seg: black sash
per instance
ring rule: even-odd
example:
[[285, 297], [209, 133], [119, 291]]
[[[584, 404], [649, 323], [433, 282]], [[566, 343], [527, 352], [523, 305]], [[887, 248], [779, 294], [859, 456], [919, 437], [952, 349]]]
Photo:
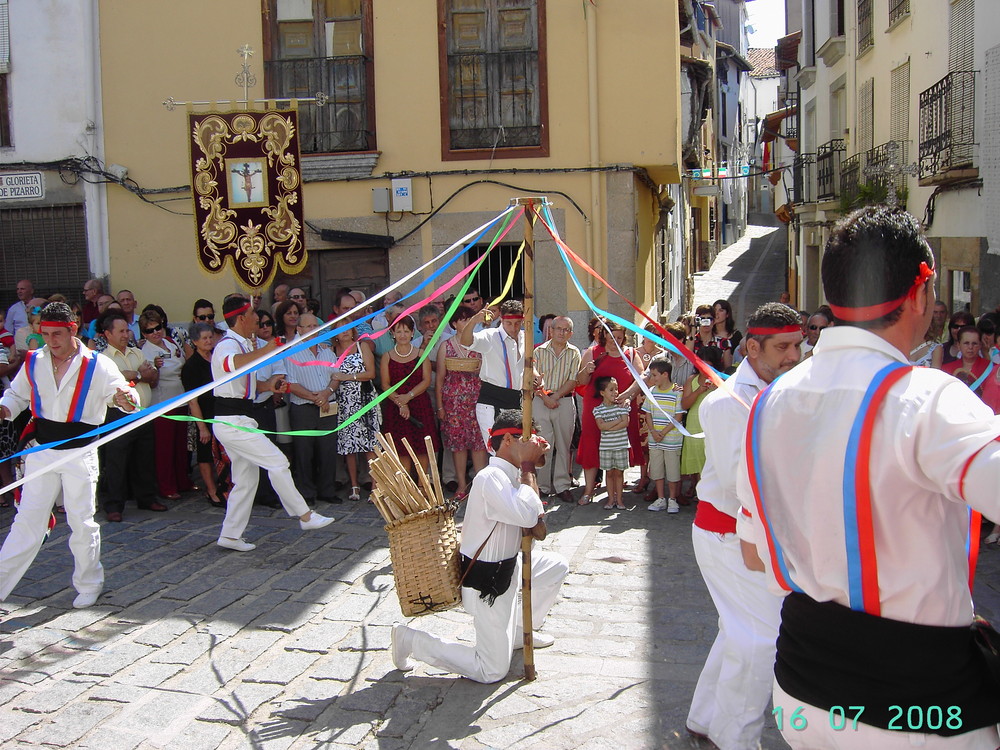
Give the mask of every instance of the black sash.
[[[34, 418], [31, 423], [33, 430], [30, 436], [40, 445], [73, 438], [91, 431], [97, 426], [81, 422], [61, 422], [40, 418]], [[91, 437], [86, 439], [72, 440], [64, 444], [54, 447], [53, 450], [67, 450], [84, 446], [94, 441], [97, 437]]]
[[461, 570], [463, 577], [463, 587], [470, 587], [480, 592], [480, 598], [488, 601], [491, 607], [495, 602], [496, 598], [504, 594], [510, 587], [517, 560], [517, 556], [497, 562], [485, 562], [481, 560], [473, 561], [465, 555], [461, 555]]
[[215, 397], [214, 401], [216, 417], [231, 416], [243, 416], [253, 418], [254, 414], [257, 409], [253, 401], [241, 398]]
[[857, 721], [885, 729], [951, 736], [1000, 723], [1000, 684], [994, 681], [969, 627], [940, 627], [901, 622], [852, 610], [833, 602], [820, 603], [803, 594], [793, 593], [784, 599], [778, 638], [775, 677], [781, 688], [794, 698], [823, 709], [842, 706], [852, 721], [858, 707], [864, 707]]
[[507, 388], [495, 385], [486, 381], [481, 381], [478, 399], [478, 403], [494, 407], [498, 409], [517, 409], [521, 408], [521, 391]]

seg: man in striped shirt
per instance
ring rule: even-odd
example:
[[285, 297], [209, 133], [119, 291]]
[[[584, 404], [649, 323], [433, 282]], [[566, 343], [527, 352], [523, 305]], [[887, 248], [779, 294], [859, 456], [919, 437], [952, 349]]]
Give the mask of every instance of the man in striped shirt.
[[551, 324], [552, 339], [535, 348], [535, 366], [543, 383], [535, 392], [533, 414], [539, 433], [552, 447], [554, 454], [538, 472], [539, 491], [543, 494], [555, 494], [564, 502], [573, 504], [571, 470], [572, 456], [571, 445], [576, 419], [575, 385], [581, 362], [581, 351], [569, 341], [573, 333], [573, 322], [570, 317], [555, 317]]

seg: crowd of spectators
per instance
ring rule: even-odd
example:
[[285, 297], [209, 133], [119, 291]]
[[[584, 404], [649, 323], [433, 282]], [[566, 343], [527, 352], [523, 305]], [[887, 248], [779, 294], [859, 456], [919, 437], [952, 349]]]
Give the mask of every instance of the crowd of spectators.
[[[257, 372], [259, 381], [280, 374], [289, 380], [289, 394], [259, 393], [255, 407], [259, 428], [276, 433], [331, 430], [343, 421], [351, 424], [331, 435], [269, 435], [290, 458], [296, 483], [309, 504], [342, 502], [341, 490], [356, 502], [372, 488], [366, 470], [381, 431], [397, 443], [406, 438], [418, 463], [427, 470], [428, 442], [438, 454], [445, 487], [460, 500], [466, 495], [473, 475], [487, 464], [483, 425], [490, 425], [496, 409], [519, 405], [525, 341], [523, 307], [514, 299], [492, 310], [477, 289], [471, 288], [442, 327], [450, 301], [428, 304], [407, 316], [396, 293], [379, 304], [390, 306], [369, 322], [357, 320], [372, 311], [360, 290], [338, 289], [327, 311], [300, 288], [279, 284], [272, 291], [273, 304], [263, 307], [257, 295], [258, 342], [308, 340], [327, 317], [345, 316], [357, 325]], [[530, 323], [535, 326], [534, 417], [538, 431], [554, 448], [538, 479], [542, 494], [582, 506], [593, 502], [601, 485], [608, 489], [606, 509], [626, 507], [620, 471], [638, 466], [640, 479], [628, 490], [646, 500], [648, 510], [674, 513], [693, 502], [705, 455], [698, 415], [699, 404], [715, 385], [678, 352], [664, 350], [649, 336], [633, 337], [616, 321], [593, 318], [588, 322], [586, 347], [573, 345], [573, 318], [548, 312]], [[134, 385], [145, 408], [211, 382], [211, 353], [226, 327], [212, 300], [194, 300], [190, 319], [174, 325], [156, 303], [141, 307], [129, 289], [109, 295], [98, 278], [84, 284], [81, 304], [70, 303], [80, 317], [81, 337], [91, 349], [107, 354]], [[230, 483], [227, 455], [213, 436], [210, 423], [159, 419], [102, 449], [101, 503], [109, 521], [121, 521], [128, 504], [160, 512], [184, 493], [199, 489], [211, 504], [224, 507]], [[995, 348], [1000, 312], [985, 313], [978, 320], [965, 310], [952, 314], [938, 301], [925, 339], [911, 354], [912, 363], [940, 368], [977, 387], [977, 393], [1000, 414], [1000, 376], [982, 378], [989, 368], [1000, 375], [1000, 355]], [[730, 303], [721, 299], [665, 325], [670, 334], [719, 372], [731, 372], [744, 356], [743, 337]], [[0, 385], [17, 372], [27, 352], [44, 344], [37, 326], [39, 309], [54, 298], [36, 298], [31, 282], [23, 279], [16, 287], [18, 301], [0, 316]], [[825, 305], [811, 313], [802, 310], [803, 357], [810, 356], [824, 329], [836, 323]], [[210, 420], [215, 416], [211, 391], [168, 413]], [[0, 458], [14, 453], [24, 424], [0, 424]], [[277, 500], [268, 483], [261, 480], [256, 502], [277, 507]], [[356, 417], [379, 393], [389, 391], [380, 407]], [[10, 483], [11, 466], [0, 462], [0, 482]], [[987, 539], [1000, 541], [1000, 526]], [[122, 415], [109, 409], [109, 421]]]

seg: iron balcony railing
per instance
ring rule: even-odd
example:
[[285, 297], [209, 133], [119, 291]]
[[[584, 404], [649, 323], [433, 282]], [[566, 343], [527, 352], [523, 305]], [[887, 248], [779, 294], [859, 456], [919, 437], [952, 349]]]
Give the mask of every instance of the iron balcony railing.
[[841, 181], [841, 166], [845, 150], [845, 143], [843, 139], [834, 139], [819, 147], [816, 159], [817, 183], [817, 197], [820, 201], [837, 199], [840, 193]]
[[321, 91], [329, 97], [324, 107], [310, 102], [298, 104], [300, 151], [304, 154], [371, 150], [374, 146], [374, 136], [369, 123], [369, 98], [371, 94], [366, 71], [367, 58], [363, 56], [343, 56], [328, 58], [311, 58], [265, 61], [264, 68], [268, 96], [279, 98], [290, 97], [311, 98]]
[[976, 71], [951, 72], [919, 95], [920, 112], [919, 123], [919, 172], [921, 178], [928, 178], [957, 169], [973, 167], [975, 139], [975, 81]]
[[889, 0], [889, 25], [892, 26], [897, 20], [910, 13], [910, 0]]
[[816, 155], [812, 153], [804, 153], [796, 156], [793, 161], [793, 201], [796, 205], [814, 202], [816, 193], [814, 184]]
[[[906, 172], [909, 149], [907, 141], [890, 141], [863, 152], [842, 161], [840, 171], [840, 198], [844, 209], [851, 209], [873, 203], [880, 203], [887, 200], [890, 181], [895, 187], [899, 204], [904, 204], [907, 193], [906, 182]], [[910, 166], [911, 173], [914, 168]]]

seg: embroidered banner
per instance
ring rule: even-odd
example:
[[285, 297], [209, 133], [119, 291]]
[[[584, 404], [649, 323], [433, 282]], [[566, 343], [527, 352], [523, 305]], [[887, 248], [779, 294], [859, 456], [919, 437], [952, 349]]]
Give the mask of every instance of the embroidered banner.
[[241, 284], [250, 289], [258, 289], [269, 284], [279, 267], [289, 273], [300, 271], [307, 259], [302, 237], [303, 215], [299, 158], [297, 115], [295, 111], [249, 111], [225, 113], [189, 113], [194, 210], [198, 235], [198, 256], [200, 265], [211, 274], [224, 271], [227, 258], [232, 260], [234, 271]]

